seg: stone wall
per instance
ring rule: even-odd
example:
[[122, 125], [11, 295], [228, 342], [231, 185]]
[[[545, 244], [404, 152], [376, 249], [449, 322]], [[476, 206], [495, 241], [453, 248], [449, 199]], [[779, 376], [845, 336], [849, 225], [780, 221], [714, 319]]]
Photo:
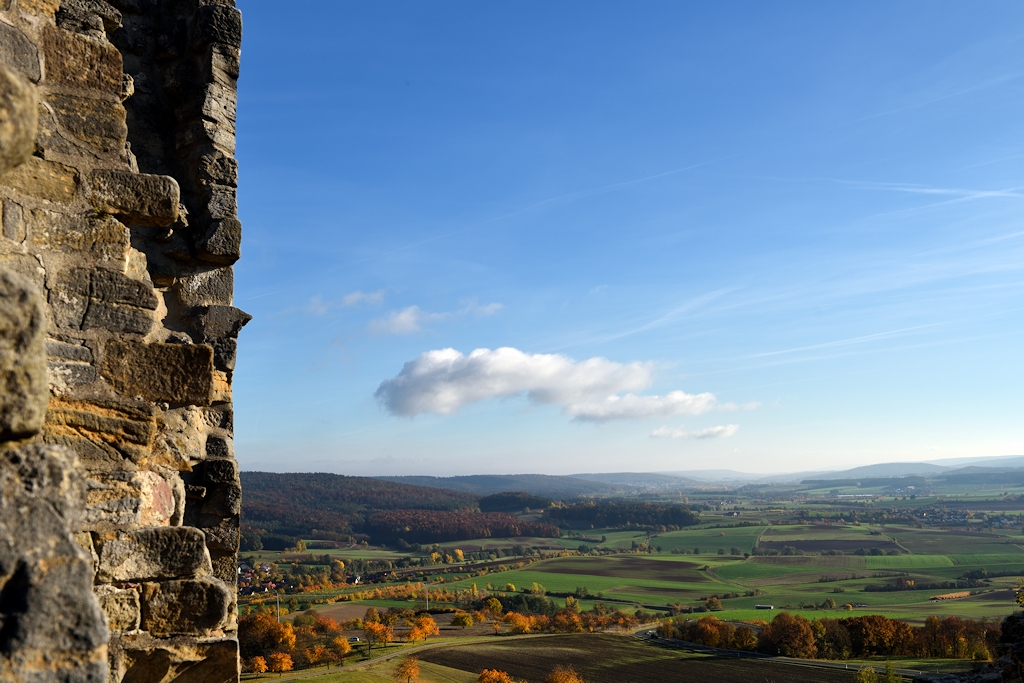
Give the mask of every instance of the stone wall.
[[[34, 406], [42, 428], [5, 427], [0, 404], [0, 437], [10, 441], [1, 460], [0, 485], [26, 480], [13, 462], [53, 463], [54, 481], [38, 489], [52, 508], [63, 494], [71, 502], [59, 515], [76, 544], [68, 562], [85, 562], [95, 596], [77, 596], [85, 625], [98, 600], [109, 626], [109, 640], [87, 631], [74, 661], [92, 661], [75, 680], [217, 682], [238, 680], [235, 596], [240, 490], [232, 443], [231, 384], [238, 332], [250, 317], [232, 306], [232, 265], [241, 254], [236, 205], [237, 168], [234, 159], [235, 85], [239, 68], [241, 17], [229, 0], [0, 0], [0, 61], [36, 99], [37, 124], [26, 160], [7, 171], [5, 156], [18, 157], [17, 140], [8, 142], [0, 88], [0, 249], [0, 300], [7, 276], [14, 291], [37, 289], [45, 301], [39, 312], [48, 388]], [[17, 571], [0, 565], [0, 644], [9, 669], [30, 651], [10, 639], [6, 593], [14, 589]], [[4, 496], [0, 514], [19, 498]], [[31, 391], [22, 403], [31, 418]]]

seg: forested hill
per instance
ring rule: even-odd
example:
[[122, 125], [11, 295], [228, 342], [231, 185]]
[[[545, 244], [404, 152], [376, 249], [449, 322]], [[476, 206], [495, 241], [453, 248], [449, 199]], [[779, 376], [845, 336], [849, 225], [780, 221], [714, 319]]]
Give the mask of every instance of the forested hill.
[[453, 510], [477, 505], [477, 496], [454, 490], [392, 482], [366, 477], [355, 477], [324, 473], [291, 473], [241, 472], [242, 487], [248, 501], [265, 505], [299, 506], [340, 511], [408, 509]]
[[377, 479], [321, 473], [287, 473], [241, 472], [243, 492], [242, 513], [243, 549], [253, 549], [254, 544], [276, 549], [293, 546], [300, 537], [339, 540], [362, 532], [370, 515], [384, 511], [410, 510], [452, 512], [477, 509], [477, 496], [463, 492], [384, 481]]
[[601, 496], [631, 494], [641, 490], [637, 487], [586, 480], [571, 476], [565, 476], [530, 474], [516, 475], [476, 475], [443, 477], [421, 476], [383, 476], [377, 478], [384, 481], [450, 489], [477, 494], [481, 496], [510, 491], [525, 492], [533, 495], [557, 499], [563, 499], [597, 495]]

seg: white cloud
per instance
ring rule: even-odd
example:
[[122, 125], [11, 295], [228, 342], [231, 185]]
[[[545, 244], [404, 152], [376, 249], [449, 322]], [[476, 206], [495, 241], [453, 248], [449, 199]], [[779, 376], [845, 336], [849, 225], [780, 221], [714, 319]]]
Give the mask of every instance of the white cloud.
[[423, 323], [447, 318], [449, 314], [439, 313], [431, 313], [423, 311], [415, 304], [400, 311], [393, 311], [384, 317], [372, 320], [369, 324], [369, 330], [376, 334], [393, 334], [400, 335], [411, 334], [421, 331]]
[[502, 309], [503, 305], [499, 303], [493, 303], [481, 306], [471, 302], [458, 311], [436, 313], [424, 311], [415, 305], [406, 308], [399, 311], [392, 311], [383, 317], [372, 320], [368, 326], [370, 332], [376, 334], [389, 334], [404, 335], [411, 334], [421, 331], [424, 324], [469, 315], [480, 317], [491, 315]]
[[651, 385], [654, 365], [640, 362], [622, 364], [598, 357], [579, 362], [560, 354], [528, 354], [514, 348], [492, 349], [476, 349], [467, 356], [452, 348], [425, 352], [406, 364], [398, 375], [381, 383], [375, 395], [391, 414], [410, 417], [423, 413], [452, 414], [465, 405], [490, 399], [524, 395], [531, 403], [561, 405], [565, 414], [583, 422], [703, 413], [716, 407], [716, 398], [710, 393], [694, 395], [675, 390], [663, 396], [635, 394]]
[[360, 289], [346, 295], [343, 299], [343, 305], [347, 307], [356, 305], [360, 303], [366, 303], [376, 305], [382, 304], [384, 299], [384, 290], [378, 290], [374, 292], [363, 292]]
[[674, 429], [664, 426], [657, 429], [652, 432], [651, 437], [655, 438], [690, 439], [709, 439], [729, 437], [735, 434], [739, 430], [739, 425], [734, 424], [711, 427], [689, 432], [679, 428]]
[[677, 390], [662, 396], [650, 395], [645, 396], [628, 393], [622, 396], [613, 395], [605, 397], [602, 401], [567, 406], [566, 412], [580, 420], [593, 421], [603, 421], [612, 419], [639, 418], [688, 414], [700, 414], [716, 407], [716, 399], [712, 393], [690, 394]]

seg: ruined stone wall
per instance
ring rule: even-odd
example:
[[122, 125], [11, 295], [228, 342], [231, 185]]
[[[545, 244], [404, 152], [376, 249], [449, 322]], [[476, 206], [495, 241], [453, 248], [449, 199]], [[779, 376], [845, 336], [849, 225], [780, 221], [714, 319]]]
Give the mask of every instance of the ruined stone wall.
[[[77, 545], [68, 562], [85, 561], [91, 572], [94, 597], [78, 595], [84, 621], [98, 599], [109, 625], [109, 642], [94, 634], [77, 646], [81, 662], [104, 655], [107, 666], [80, 667], [82, 676], [39, 680], [182, 681], [230, 682], [238, 679], [235, 596], [240, 491], [232, 444], [231, 384], [238, 332], [250, 317], [232, 306], [232, 265], [240, 255], [234, 152], [235, 89], [240, 57], [241, 19], [231, 0], [0, 0], [0, 63], [18, 74], [37, 99], [38, 124], [31, 156], [0, 176], [0, 270], [15, 273], [13, 282], [41, 291], [48, 392], [43, 427], [0, 435], [10, 441], [3, 453], [37, 453], [36, 460], [63, 459], [49, 498], [84, 498], [62, 515]], [[11, 663], [29, 651], [10, 638], [11, 592], [19, 590], [0, 552], [0, 653]], [[26, 482], [17, 465], [0, 457], [0, 475]], [[0, 488], [0, 516], [20, 499]]]

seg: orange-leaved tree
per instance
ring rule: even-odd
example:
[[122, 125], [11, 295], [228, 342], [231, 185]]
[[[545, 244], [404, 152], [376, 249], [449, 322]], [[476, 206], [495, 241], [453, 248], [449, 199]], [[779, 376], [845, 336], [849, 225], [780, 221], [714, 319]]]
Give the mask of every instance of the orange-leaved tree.
[[411, 623], [412, 627], [408, 635], [409, 641], [414, 641], [422, 639], [425, 640], [430, 636], [435, 636], [439, 635], [439, 629], [434, 619], [429, 614], [421, 614], [414, 619]]
[[272, 672], [281, 673], [293, 670], [293, 662], [291, 656], [285, 653], [276, 652], [269, 655], [268, 660], [269, 670]]
[[545, 679], [545, 683], [586, 683], [585, 679], [571, 666], [567, 665], [557, 665], [548, 675]]
[[247, 615], [239, 619], [238, 626], [238, 635], [240, 651], [243, 658], [248, 658], [256, 656], [266, 656], [273, 652], [289, 651], [294, 647], [296, 638], [292, 625], [287, 622], [279, 623], [275, 617], [268, 613]]
[[484, 669], [477, 678], [477, 683], [516, 683], [518, 682], [514, 679], [506, 672], [494, 669]]
[[403, 680], [409, 683], [414, 680], [418, 680], [420, 670], [417, 657], [406, 657], [394, 671], [393, 676], [396, 680]]
[[370, 649], [377, 644], [385, 644], [393, 641], [393, 628], [379, 622], [365, 622], [363, 631], [365, 639]]
[[258, 674], [268, 672], [268, 667], [265, 658], [261, 656], [256, 656], [252, 658], [249, 667], [250, 671]]

